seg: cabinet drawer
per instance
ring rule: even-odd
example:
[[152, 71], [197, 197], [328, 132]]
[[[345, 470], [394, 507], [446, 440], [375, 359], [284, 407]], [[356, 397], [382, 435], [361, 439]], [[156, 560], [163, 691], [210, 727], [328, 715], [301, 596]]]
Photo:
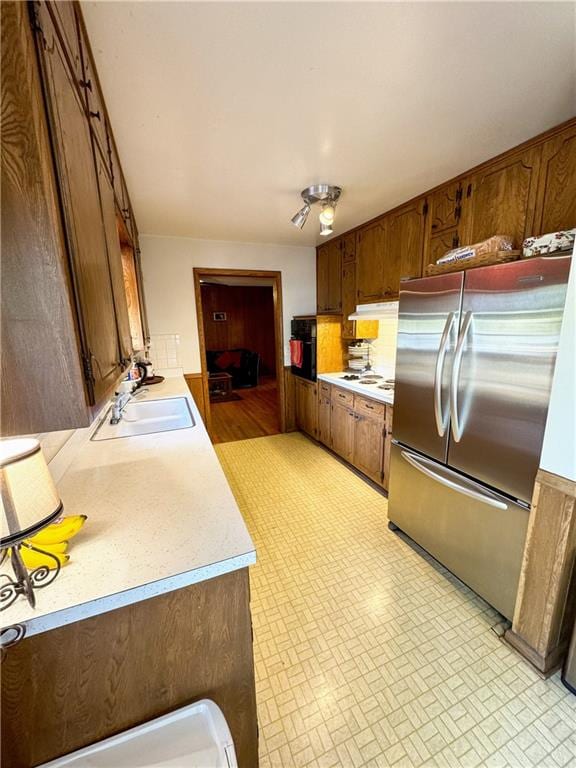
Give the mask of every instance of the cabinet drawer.
[[385, 404], [355, 394], [354, 405], [355, 411], [375, 418], [383, 419], [385, 412]]
[[332, 389], [331, 385], [325, 382], [321, 381], [319, 381], [319, 385], [320, 397], [323, 397], [330, 398], [331, 394], [331, 389]]
[[336, 387], [334, 387], [332, 393], [332, 401], [341, 405], [345, 405], [352, 408], [354, 403], [354, 394], [352, 393]]

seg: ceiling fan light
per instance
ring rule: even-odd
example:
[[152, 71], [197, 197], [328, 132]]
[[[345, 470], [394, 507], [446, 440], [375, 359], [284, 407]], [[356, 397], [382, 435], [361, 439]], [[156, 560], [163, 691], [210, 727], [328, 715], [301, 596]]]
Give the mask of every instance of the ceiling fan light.
[[292, 217], [291, 222], [296, 228], [302, 229], [306, 222], [310, 211], [310, 205], [306, 204]]
[[325, 224], [325, 223], [321, 221], [320, 226], [320, 235], [323, 236], [327, 236], [332, 234], [333, 232], [332, 224]]
[[329, 225], [333, 223], [335, 216], [335, 206], [331, 203], [326, 203], [323, 207], [321, 212], [319, 216], [319, 219], [322, 224]]

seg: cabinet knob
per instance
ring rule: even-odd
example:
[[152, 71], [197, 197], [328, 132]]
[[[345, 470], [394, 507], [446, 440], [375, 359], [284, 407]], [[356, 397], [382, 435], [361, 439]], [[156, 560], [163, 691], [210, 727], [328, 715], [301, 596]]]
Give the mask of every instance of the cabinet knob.
[[100, 122], [101, 118], [100, 111], [95, 111], [97, 112], [91, 111], [90, 112], [90, 117], [93, 118], [98, 119]]
[[81, 79], [79, 82], [80, 87], [81, 87], [92, 92], [92, 84], [90, 79], [86, 80], [86, 81]]

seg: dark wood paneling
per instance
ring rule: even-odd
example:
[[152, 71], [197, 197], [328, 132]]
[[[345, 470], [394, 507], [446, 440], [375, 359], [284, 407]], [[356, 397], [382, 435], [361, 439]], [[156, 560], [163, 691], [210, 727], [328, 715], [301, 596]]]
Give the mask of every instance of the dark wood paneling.
[[[259, 353], [261, 357], [261, 373], [268, 375], [275, 375], [276, 364], [275, 345], [273, 289], [268, 286], [229, 286], [203, 283], [201, 287], [204, 318], [205, 341], [207, 350], [221, 350], [243, 348]], [[226, 312], [228, 318], [224, 321], [213, 321], [213, 312]]]
[[25, 639], [8, 651], [2, 663], [2, 765], [6, 768], [29, 768], [110, 736], [202, 698], [210, 698], [220, 706], [229, 724], [241, 768], [255, 768], [258, 764], [256, 707], [249, 599], [248, 569], [243, 569], [173, 592]]
[[1, 7], [2, 47], [1, 89], [2, 93], [2, 119], [1, 152], [2, 176], [1, 346], [2, 350], [1, 427], [3, 436], [84, 426], [89, 422], [75, 321], [75, 311], [70, 298], [66, 249], [60, 215], [54, 171], [45, 120], [39, 75], [26, 3], [2, 2]]
[[121, 372], [114, 306], [104, 230], [101, 215], [98, 187], [91, 135], [85, 112], [50, 17], [45, 6], [41, 4], [38, 9], [40, 29], [38, 39], [48, 101], [53, 144], [57, 162], [61, 196], [65, 215], [69, 249], [73, 265], [74, 283], [77, 296], [86, 353], [92, 369], [94, 402], [99, 403], [114, 386]]

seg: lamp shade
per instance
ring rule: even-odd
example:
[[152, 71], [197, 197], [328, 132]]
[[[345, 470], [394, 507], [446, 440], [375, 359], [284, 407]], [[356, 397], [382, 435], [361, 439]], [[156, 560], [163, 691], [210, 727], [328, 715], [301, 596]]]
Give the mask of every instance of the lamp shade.
[[0, 440], [0, 452], [1, 524], [0, 547], [11, 546], [36, 533], [59, 516], [63, 507], [38, 441], [31, 438]]

